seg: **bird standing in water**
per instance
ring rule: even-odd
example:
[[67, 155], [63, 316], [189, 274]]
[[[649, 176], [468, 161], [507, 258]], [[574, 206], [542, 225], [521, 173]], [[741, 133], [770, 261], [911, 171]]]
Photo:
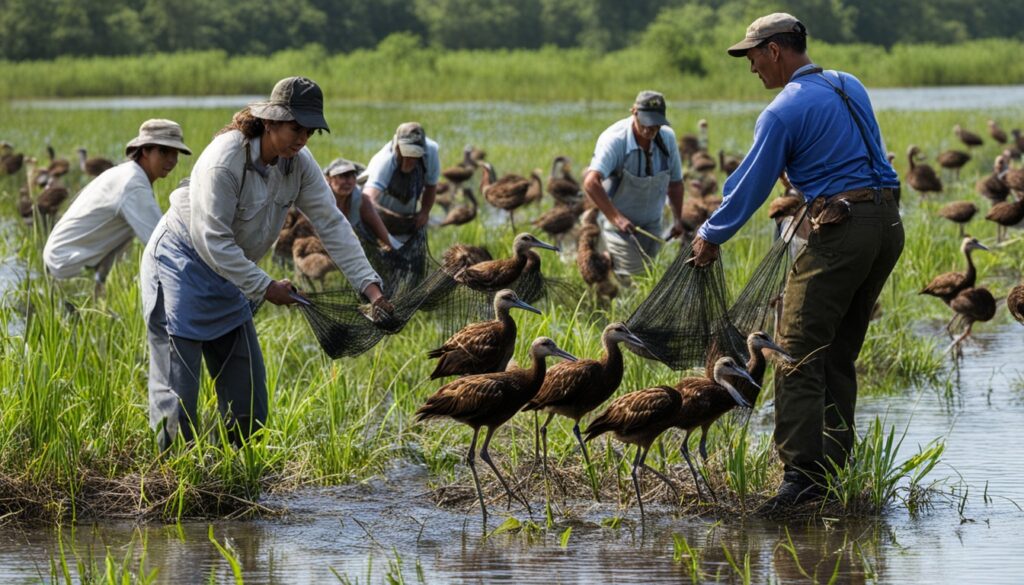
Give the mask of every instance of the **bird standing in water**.
[[[462, 377], [444, 385], [415, 412], [416, 421], [421, 421], [432, 418], [449, 417], [474, 429], [467, 456], [467, 463], [471, 469], [485, 525], [487, 518], [487, 510], [475, 466], [475, 449], [480, 428], [486, 426], [487, 430], [479, 455], [497, 476], [507, 495], [509, 509], [514, 496], [505, 480], [492, 461], [488, 451], [489, 444], [496, 429], [506, 422], [537, 394], [543, 383], [546, 371], [545, 357], [555, 356], [574, 361], [575, 357], [559, 348], [551, 338], [539, 337], [532, 342], [530, 350], [532, 364], [530, 368], [517, 368], [507, 371]], [[524, 499], [520, 500], [529, 511], [529, 503]]]
[[[684, 379], [677, 387], [661, 386], [644, 389], [626, 394], [613, 401], [606, 410], [595, 419], [586, 430], [586, 442], [608, 432], [613, 432], [616, 438], [622, 442], [638, 446], [633, 463], [631, 474], [643, 521], [644, 512], [638, 476], [639, 470], [644, 467], [646, 457], [651, 445], [662, 432], [677, 425], [680, 420], [684, 395], [679, 389], [688, 379]], [[692, 379], [694, 384], [714, 384], [724, 389], [738, 404], [747, 405], [741, 394], [729, 382], [726, 376], [738, 376], [750, 379], [749, 374], [730, 357], [726, 356], [717, 360], [708, 378]], [[663, 475], [652, 469], [656, 476], [671, 486], [671, 482]]]

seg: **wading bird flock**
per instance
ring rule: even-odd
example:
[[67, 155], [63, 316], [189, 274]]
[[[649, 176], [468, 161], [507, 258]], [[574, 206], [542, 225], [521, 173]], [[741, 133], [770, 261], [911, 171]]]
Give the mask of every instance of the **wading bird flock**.
[[[688, 451], [691, 433], [700, 428], [699, 454], [707, 462], [707, 431], [716, 420], [737, 407], [750, 408], [757, 399], [770, 355], [789, 368], [793, 359], [763, 331], [751, 333], [747, 339], [748, 361], [745, 366], [729, 356], [712, 356], [704, 376], [683, 377], [675, 386], [663, 385], [627, 392], [615, 398], [627, 369], [620, 343], [643, 355], [644, 343], [622, 323], [610, 323], [600, 336], [604, 354], [596, 359], [577, 359], [547, 337], [538, 337], [530, 344], [530, 366], [518, 368], [512, 361], [518, 331], [511, 309], [540, 313], [527, 299], [509, 288], [525, 274], [540, 271], [541, 257], [533, 249], [557, 251], [561, 248], [524, 232], [514, 238], [511, 257], [495, 259], [486, 248], [457, 243], [443, 252], [440, 264], [456, 282], [470, 289], [493, 295], [493, 319], [469, 323], [425, 356], [437, 362], [430, 379], [460, 376], [442, 386], [415, 412], [416, 421], [447, 417], [474, 429], [466, 457], [485, 522], [488, 511], [475, 464], [478, 433], [487, 428], [478, 456], [492, 469], [511, 505], [517, 499], [529, 510], [528, 498], [515, 492], [492, 459], [488, 449], [496, 431], [522, 410], [546, 414], [538, 429], [538, 456], [548, 477], [548, 427], [556, 415], [573, 420], [572, 432], [586, 467], [591, 468], [587, 442], [607, 433], [636, 448], [631, 474], [640, 514], [644, 514], [640, 477], [648, 469], [675, 490], [671, 480], [645, 463], [654, 440], [673, 427], [684, 434], [679, 448], [693, 478], [698, 497], [703, 498], [702, 482], [713, 500], [718, 496], [700, 475]], [[555, 157], [546, 180], [538, 168], [526, 176], [498, 173], [483, 151], [467, 145], [458, 164], [443, 170], [436, 201], [445, 218], [433, 224], [441, 228], [466, 224], [482, 217], [470, 183], [479, 170], [478, 194], [494, 209], [505, 214], [515, 233], [517, 210], [551, 198], [550, 210], [537, 214], [532, 224], [560, 243], [576, 240], [576, 262], [583, 281], [605, 302], [616, 296], [619, 286], [612, 272], [612, 260], [603, 249], [597, 211], [583, 193], [567, 156]], [[972, 252], [993, 250], [965, 232], [980, 210], [976, 201], [949, 201], [937, 214], [957, 224], [966, 270], [938, 275], [919, 292], [940, 298], [954, 313], [946, 329], [953, 340], [950, 346], [956, 353], [976, 322], [991, 320], [998, 304], [988, 288], [980, 286]], [[682, 210], [687, 239], [720, 204], [717, 169], [729, 176], [743, 160], [720, 149], [714, 157], [709, 152], [708, 121], [700, 120], [696, 133], [679, 136], [687, 193]], [[1024, 223], [1024, 169], [1019, 167], [1024, 140], [1017, 129], [1008, 136], [990, 119], [989, 134], [999, 145], [990, 173], [977, 181], [974, 191], [991, 205], [984, 218], [998, 225], [997, 243], [1003, 242], [1005, 230]], [[26, 170], [18, 206], [25, 221], [41, 218], [51, 225], [68, 193], [61, 180], [73, 167], [47, 146], [47, 165], [0, 142], [0, 171], [11, 176]], [[925, 202], [947, 190], [947, 184], [957, 184], [962, 169], [972, 161], [987, 168], [985, 139], [958, 125], [952, 131], [967, 150], [945, 150], [935, 157], [947, 179], [926, 163], [921, 147], [908, 146], [905, 184]], [[294, 267], [301, 279], [321, 286], [329, 272], [336, 270], [307, 218], [292, 209], [274, 247], [274, 260]], [[769, 215], [778, 222], [798, 214], [804, 199], [782, 176], [784, 195], [770, 202]], [[110, 160], [88, 157], [85, 148], [79, 148], [77, 172], [92, 178], [113, 165]], [[1024, 284], [1017, 284], [1005, 299], [1013, 318], [1024, 324]], [[604, 406], [583, 429], [584, 419]], [[548, 357], [566, 360], [548, 367]]]

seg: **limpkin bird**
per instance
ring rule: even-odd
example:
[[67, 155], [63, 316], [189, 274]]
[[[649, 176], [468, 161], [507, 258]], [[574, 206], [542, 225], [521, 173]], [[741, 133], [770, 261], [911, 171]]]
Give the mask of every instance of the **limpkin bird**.
[[1005, 201], [1011, 191], [1003, 179], [1008, 167], [1010, 158], [1007, 154], [1003, 154], [996, 157], [993, 166], [993, 172], [979, 179], [976, 183], [975, 188], [977, 193], [992, 202], [993, 204]]
[[979, 135], [970, 131], [963, 129], [958, 123], [953, 129], [955, 135], [969, 148], [971, 148], [983, 145], [983, 140]]
[[[698, 475], [689, 453], [689, 441], [692, 431], [700, 427], [699, 452], [706, 465], [708, 457], [706, 442], [708, 430], [714, 422], [737, 406], [753, 407], [761, 390], [767, 364], [767, 352], [775, 352], [787, 363], [794, 363], [794, 359], [764, 332], [758, 331], [750, 334], [746, 340], [749, 355], [746, 371], [750, 378], [740, 377], [733, 388], [737, 394], [730, 393], [727, 387], [717, 384], [707, 378], [684, 378], [676, 387], [682, 396], [681, 414], [675, 425], [686, 432], [679, 449], [691, 472], [698, 495], [702, 497]], [[713, 498], [717, 499], [710, 485], [706, 484]]]
[[540, 429], [543, 451], [544, 471], [547, 476], [547, 428], [555, 414], [574, 419], [573, 433], [579, 443], [584, 461], [589, 469], [590, 462], [586, 447], [581, 435], [579, 424], [580, 419], [610, 398], [620, 385], [624, 370], [623, 354], [618, 344], [623, 341], [644, 348], [642, 340], [632, 334], [624, 323], [619, 322], [606, 325], [601, 337], [604, 353], [600, 360], [587, 359], [557, 364], [550, 369], [538, 394], [524, 407], [523, 411], [540, 410], [548, 414]]
[[530, 187], [530, 181], [519, 175], [509, 174], [497, 178], [495, 169], [490, 163], [485, 162], [481, 163], [484, 170], [481, 177], [480, 190], [486, 200], [492, 205], [509, 213], [510, 224], [515, 232], [514, 211], [526, 202], [526, 194]]
[[580, 230], [578, 236], [576, 262], [584, 282], [593, 288], [599, 297], [603, 299], [612, 299], [617, 295], [618, 287], [615, 281], [612, 270], [612, 261], [609, 253], [598, 249], [601, 232], [600, 227], [595, 224], [584, 224]]
[[294, 240], [292, 248], [293, 261], [295, 268], [301, 277], [305, 278], [310, 284], [319, 283], [322, 290], [326, 275], [338, 269], [320, 240], [318, 236], [306, 236]]
[[108, 159], [101, 157], [88, 157], [87, 152], [85, 148], [78, 148], [77, 151], [79, 158], [79, 167], [82, 172], [91, 177], [95, 177], [114, 166], [114, 163]]
[[[473, 435], [467, 456], [467, 463], [471, 469], [485, 525], [487, 517], [486, 506], [474, 463], [476, 443], [480, 428], [486, 426], [487, 430], [479, 456], [492, 469], [507, 494], [509, 509], [514, 496], [505, 480], [491, 460], [488, 451], [490, 441], [496, 429], [506, 422], [537, 394], [543, 383], [546, 371], [545, 357], [556, 356], [572, 361], [576, 358], [558, 347], [552, 339], [540, 336], [531, 345], [530, 352], [532, 363], [530, 368], [517, 368], [506, 371], [468, 376], [457, 379], [444, 385], [415, 412], [417, 422], [432, 418], [449, 417], [473, 428]], [[525, 499], [521, 500], [529, 511], [529, 504]]]
[[467, 146], [463, 152], [463, 160], [451, 167], [444, 169], [441, 173], [444, 178], [452, 184], [456, 191], [457, 191], [461, 184], [471, 179], [475, 171], [477, 164], [472, 158], [472, 146]]
[[445, 219], [441, 222], [440, 226], [461, 225], [465, 224], [475, 219], [478, 209], [478, 204], [471, 188], [464, 186], [460, 190], [467, 202], [467, 205], [457, 205], [450, 208], [447, 212]]
[[994, 205], [985, 216], [985, 219], [994, 222], [998, 225], [997, 230], [997, 242], [1002, 242], [1006, 232], [1006, 228], [1019, 225], [1024, 219], [1024, 200], [1018, 197], [1013, 201], [1005, 201]]
[[907, 183], [923, 197], [926, 193], [933, 192], [940, 192], [944, 189], [941, 181], [932, 167], [923, 163], [917, 163], [915, 158], [921, 150], [916, 146], [912, 145], [908, 149], [907, 153], [909, 164], [909, 169], [906, 176]]
[[1019, 284], [1009, 291], [1006, 301], [1008, 309], [1014, 318], [1019, 322], [1024, 324], [1024, 284]]
[[454, 275], [463, 269], [475, 264], [494, 260], [489, 251], [482, 247], [463, 244], [452, 244], [442, 255], [442, 267], [450, 274]]
[[699, 173], [710, 173], [714, 171], [717, 165], [716, 161], [706, 151], [700, 150], [692, 155], [690, 161], [690, 167], [695, 171]]
[[558, 247], [542, 242], [529, 233], [522, 233], [516, 236], [513, 245], [513, 257], [482, 262], [467, 267], [454, 275], [455, 280], [471, 289], [483, 292], [495, 292], [504, 288], [508, 288], [524, 271], [530, 261], [538, 265], [541, 259], [530, 248], [540, 248], [549, 250], [558, 251]]
[[1024, 197], [1024, 169], [1018, 168], [1014, 168], [1009, 165], [1010, 159], [1010, 153], [1004, 150], [1003, 156], [1006, 162], [1001, 179], [1014, 194], [1017, 198]]
[[459, 330], [440, 346], [427, 352], [427, 357], [439, 360], [429, 378], [433, 379], [455, 375], [468, 375], [490, 373], [505, 370], [513, 354], [517, 332], [517, 326], [510, 314], [512, 307], [540, 314], [539, 310], [521, 300], [513, 290], [505, 289], [496, 293], [493, 304], [496, 319], [487, 321], [472, 323]]
[[25, 158], [24, 153], [15, 153], [12, 144], [3, 141], [0, 145], [0, 167], [5, 175], [12, 175], [16, 173], [22, 168]]
[[943, 168], [952, 170], [954, 174], [954, 180], [958, 180], [960, 170], [965, 164], [971, 160], [971, 155], [965, 152], [956, 150], [948, 150], [940, 153], [937, 157], [936, 161]]
[[541, 173], [542, 172], [540, 168], [532, 170], [529, 179], [530, 184], [525, 196], [525, 200], [524, 205], [534, 204], [542, 199], [544, 190], [544, 184]]
[[961, 351], [960, 347], [964, 340], [969, 337], [974, 323], [979, 321], [984, 322], [991, 320], [995, 316], [996, 302], [990, 291], [983, 287], [971, 287], [960, 292], [948, 305], [956, 314], [954, 321], [959, 320], [965, 324], [964, 332], [950, 344], [949, 348], [955, 351], [954, 355], [959, 355]]
[[[585, 440], [589, 441], [607, 432], [612, 432], [619, 441], [638, 446], [631, 474], [642, 517], [644, 512], [638, 477], [638, 471], [645, 466], [645, 460], [652, 443], [665, 431], [677, 425], [680, 420], [684, 396], [679, 389], [687, 379], [683, 379], [677, 387], [659, 386], [628, 393], [614, 400], [587, 428]], [[705, 380], [694, 384], [713, 384], [721, 387], [739, 403], [743, 403], [743, 398], [728, 380], [726, 376], [737, 376], [749, 378], [748, 372], [738, 365], [732, 357], [724, 356], [717, 361], [708, 378], [691, 380]], [[655, 474], [668, 485], [673, 485], [665, 476], [652, 469]]]
[[937, 214], [959, 225], [959, 236], [964, 238], [964, 227], [974, 216], [978, 210], [977, 206], [973, 202], [967, 201], [955, 201], [945, 205], [938, 210]]
[[531, 224], [536, 226], [555, 239], [557, 245], [561, 245], [561, 239], [575, 227], [577, 218], [583, 211], [583, 202], [577, 202], [571, 205], [557, 204], [553, 207], [536, 218]]
[[742, 162], [742, 157], [726, 154], [723, 150], [719, 150], [718, 157], [719, 155], [719, 166], [726, 175], [728, 177], [739, 167]]
[[965, 256], [967, 267], [965, 272], [949, 272], [938, 275], [918, 293], [938, 297], [948, 304], [962, 291], [975, 285], [977, 274], [972, 258], [972, 253], [975, 249], [988, 251], [987, 247], [982, 244], [975, 238], [968, 236], [963, 238], [960, 249]]
[[312, 236], [316, 236], [316, 232], [310, 220], [296, 208], [292, 207], [288, 212], [283, 225], [274, 246], [273, 260], [280, 265], [289, 265], [293, 263], [293, 250], [294, 242], [298, 239]]
[[1006, 144], [1008, 137], [1005, 131], [1001, 129], [995, 121], [990, 119], [987, 123], [989, 134], [993, 139], [1000, 144]]
[[567, 156], [557, 156], [553, 161], [550, 175], [546, 187], [549, 194], [559, 203], [569, 205], [582, 201], [584, 197], [580, 186], [571, 173], [571, 164]]

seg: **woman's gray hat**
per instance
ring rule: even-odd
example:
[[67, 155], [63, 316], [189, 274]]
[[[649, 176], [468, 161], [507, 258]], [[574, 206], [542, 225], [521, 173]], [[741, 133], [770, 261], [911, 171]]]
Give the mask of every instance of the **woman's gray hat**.
[[352, 161], [339, 157], [330, 162], [324, 169], [325, 176], [330, 177], [341, 175], [350, 172], [358, 172], [360, 165]]
[[191, 150], [183, 143], [183, 133], [180, 125], [173, 121], [166, 119], [149, 119], [142, 123], [139, 129], [139, 135], [127, 143], [125, 150], [125, 155], [130, 157], [135, 150], [146, 145], [159, 145], [173, 148], [187, 155], [192, 155]]
[[294, 121], [306, 128], [330, 131], [323, 114], [323, 93], [316, 83], [305, 77], [290, 77], [281, 80], [275, 85], [268, 101], [255, 103], [250, 105], [250, 112], [257, 118], [274, 121]]

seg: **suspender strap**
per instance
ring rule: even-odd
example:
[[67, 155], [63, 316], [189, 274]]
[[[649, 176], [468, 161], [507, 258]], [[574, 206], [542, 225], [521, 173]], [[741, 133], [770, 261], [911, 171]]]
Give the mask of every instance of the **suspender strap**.
[[857, 127], [868, 154], [868, 163], [872, 172], [875, 177], [878, 189], [882, 187], [881, 175], [875, 164], [875, 159], [876, 153], [872, 146], [872, 142], [868, 137], [867, 131], [862, 120], [852, 105], [850, 96], [844, 91], [845, 83], [840, 75], [840, 86], [837, 86], [828, 79], [823, 73], [822, 68], [816, 68], [805, 73], [809, 74], [817, 73], [836, 93], [841, 99], [849, 112]]

